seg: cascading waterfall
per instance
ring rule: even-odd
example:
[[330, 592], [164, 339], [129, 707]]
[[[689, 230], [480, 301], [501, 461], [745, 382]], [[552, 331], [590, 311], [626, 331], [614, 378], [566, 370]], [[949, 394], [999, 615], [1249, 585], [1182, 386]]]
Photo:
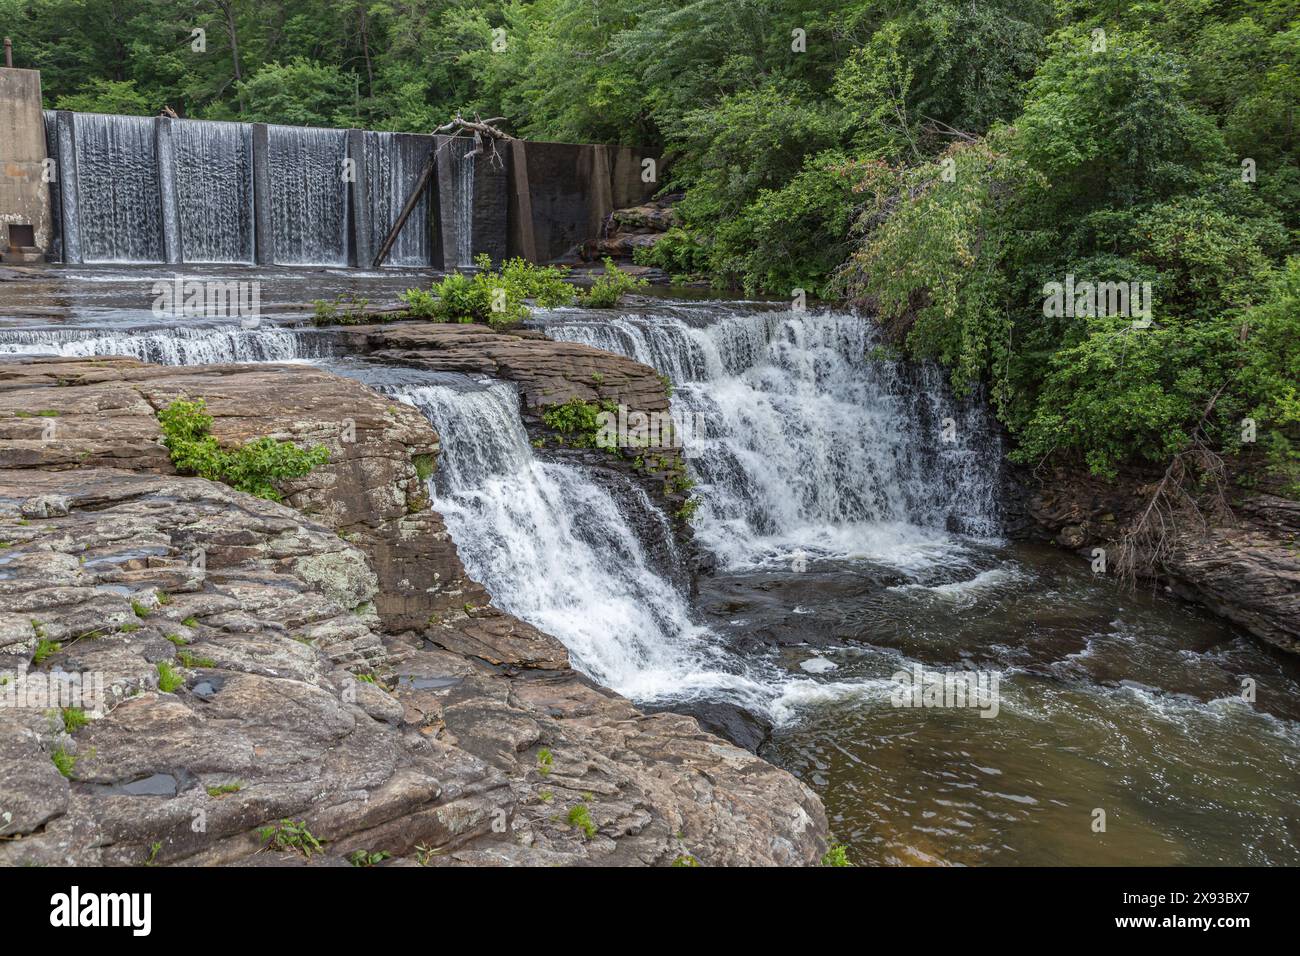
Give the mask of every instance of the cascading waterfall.
[[254, 259], [254, 218], [251, 125], [206, 121], [177, 121], [172, 124], [173, 147], [183, 261], [198, 263], [251, 263]]
[[76, 143], [76, 172], [80, 207], [77, 211], [81, 251], [85, 262], [161, 262], [165, 259], [157, 145], [153, 118], [79, 113], [74, 115]]
[[[710, 632], [692, 622], [687, 596], [653, 568], [642, 543], [610, 493], [582, 469], [568, 464], [537, 461], [519, 416], [519, 400], [512, 385], [497, 383], [379, 387], [396, 398], [420, 408], [439, 432], [443, 450], [432, 488], [435, 509], [443, 515], [468, 572], [487, 587], [496, 604], [564, 640], [577, 666], [598, 682], [643, 702], [708, 695], [765, 711], [778, 692], [771, 678], [756, 674], [758, 665], [741, 662], [711, 640]], [[644, 508], [654, 507], [642, 492]]]
[[[386, 132], [366, 132], [365, 137], [365, 154], [371, 213], [371, 249], [378, 250], [398, 217], [426, 162], [433, 142], [432, 137]], [[391, 266], [432, 266], [429, 196], [427, 189], [421, 195], [406, 223], [394, 242], [386, 260]]]
[[450, 182], [440, 182], [439, 191], [442, 228], [444, 269], [473, 266], [473, 221], [475, 190], [475, 165], [477, 157], [473, 155], [474, 141], [466, 136], [440, 140], [439, 148], [448, 150], [448, 163], [440, 167], [451, 171]]
[[347, 266], [347, 181], [343, 173], [346, 154], [346, 131], [341, 130], [275, 126], [268, 126], [268, 139], [274, 250], [276, 264]]
[[314, 360], [332, 356], [336, 351], [329, 336], [306, 331], [293, 331], [264, 322], [258, 328], [244, 328], [239, 325], [215, 326], [187, 326], [131, 330], [77, 329], [0, 329], [0, 355], [56, 355], [65, 357], [126, 356], [164, 365], [183, 365]]
[[878, 558], [900, 565], [943, 546], [947, 531], [979, 535], [998, 534], [998, 443], [992, 421], [980, 402], [953, 400], [938, 368], [903, 364], [873, 356], [877, 341], [869, 322], [851, 315], [755, 312], [706, 321], [717, 309], [677, 309], [671, 314], [592, 321], [563, 312], [545, 322], [548, 335], [624, 354], [664, 372], [674, 383], [673, 413], [682, 431], [702, 504], [695, 523], [699, 540], [732, 568], [788, 558], [792, 551]]

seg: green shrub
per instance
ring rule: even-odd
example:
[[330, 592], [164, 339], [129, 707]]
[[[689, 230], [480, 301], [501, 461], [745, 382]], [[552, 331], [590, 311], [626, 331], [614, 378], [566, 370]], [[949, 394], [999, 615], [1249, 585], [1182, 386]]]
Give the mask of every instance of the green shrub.
[[659, 268], [675, 278], [692, 278], [707, 274], [711, 271], [712, 255], [712, 246], [698, 235], [682, 227], [674, 226], [662, 235], [653, 245], [638, 247], [634, 250], [633, 260], [636, 264]]
[[281, 496], [273, 482], [301, 477], [329, 460], [328, 450], [322, 446], [303, 449], [290, 442], [282, 442], [265, 436], [232, 449], [222, 449], [209, 432], [213, 420], [205, 411], [205, 402], [201, 399], [194, 402], [177, 399], [158, 413], [163, 435], [163, 440], [178, 471], [229, 484], [237, 489], [274, 501], [281, 501]]
[[456, 272], [446, 276], [429, 291], [411, 289], [401, 295], [411, 314], [441, 322], [484, 322], [496, 327], [507, 327], [529, 318], [528, 299], [545, 308], [571, 304], [574, 300], [574, 290], [565, 280], [565, 271], [559, 267], [535, 265], [517, 257], [504, 263], [500, 271], [494, 271], [489, 256], [481, 255], [476, 258], [477, 271], [471, 275]]
[[582, 305], [595, 308], [613, 308], [617, 306], [622, 296], [636, 289], [646, 287], [647, 280], [631, 276], [617, 267], [612, 258], [606, 257], [604, 261], [605, 273], [596, 279], [591, 288], [578, 295]]
[[399, 294], [399, 299], [407, 306], [407, 315], [416, 318], [432, 319], [438, 317], [438, 297], [428, 290], [413, 288]]
[[852, 865], [847, 856], [846, 848], [840, 844], [833, 844], [824, 855], [821, 861], [821, 866], [832, 867], [851, 867]]
[[598, 402], [588, 402], [575, 397], [564, 403], [550, 406], [542, 413], [545, 426], [565, 435], [564, 444], [574, 448], [600, 447], [611, 450], [617, 446], [602, 442], [602, 428], [599, 418], [602, 413], [614, 413], [617, 407], [612, 401]]

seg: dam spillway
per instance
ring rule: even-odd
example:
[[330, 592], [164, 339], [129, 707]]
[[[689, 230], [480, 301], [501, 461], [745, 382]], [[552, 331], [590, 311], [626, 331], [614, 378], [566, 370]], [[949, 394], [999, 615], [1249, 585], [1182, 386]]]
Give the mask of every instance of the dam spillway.
[[72, 264], [223, 264], [369, 268], [428, 166], [431, 177], [395, 238], [384, 265], [448, 270], [470, 266], [481, 253], [499, 261], [516, 255], [537, 263], [558, 259], [598, 234], [611, 210], [646, 201], [659, 187], [657, 178], [643, 179], [644, 150], [628, 147], [505, 140], [484, 147], [469, 137], [41, 110], [49, 168], [47, 260]]

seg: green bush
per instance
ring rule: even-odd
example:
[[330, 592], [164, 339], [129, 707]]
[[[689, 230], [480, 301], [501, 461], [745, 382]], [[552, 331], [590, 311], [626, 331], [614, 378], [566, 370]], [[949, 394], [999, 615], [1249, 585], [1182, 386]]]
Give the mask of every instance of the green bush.
[[599, 418], [602, 413], [614, 413], [618, 407], [611, 401], [599, 402], [588, 402], [575, 397], [563, 403], [550, 406], [543, 413], [543, 423], [549, 428], [564, 435], [563, 443], [574, 448], [601, 447], [611, 451], [615, 446], [601, 443], [602, 428]]
[[574, 290], [565, 280], [565, 272], [558, 267], [534, 265], [520, 258], [511, 259], [498, 271], [493, 271], [489, 256], [481, 255], [475, 258], [478, 271], [470, 275], [457, 272], [449, 274], [429, 290], [411, 289], [401, 295], [411, 315], [439, 322], [484, 322], [496, 327], [507, 327], [527, 319], [530, 313], [527, 303], [530, 299], [539, 307], [547, 308], [570, 304], [574, 301]]
[[158, 417], [163, 433], [163, 440], [178, 471], [231, 485], [239, 490], [274, 501], [283, 500], [273, 482], [301, 477], [329, 460], [328, 450], [322, 446], [303, 449], [290, 442], [282, 442], [265, 436], [232, 449], [222, 449], [209, 433], [213, 420], [206, 412], [204, 399], [192, 402], [178, 398], [159, 412]]
[[634, 277], [619, 269], [611, 257], [604, 260], [605, 272], [595, 280], [591, 288], [578, 295], [582, 305], [595, 308], [613, 308], [617, 306], [623, 295], [647, 285], [646, 279]]

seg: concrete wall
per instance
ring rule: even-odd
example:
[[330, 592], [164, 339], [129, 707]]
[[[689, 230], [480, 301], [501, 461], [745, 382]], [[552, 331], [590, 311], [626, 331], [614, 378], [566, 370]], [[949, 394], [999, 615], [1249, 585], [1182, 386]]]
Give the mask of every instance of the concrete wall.
[[[650, 198], [659, 189], [658, 155], [632, 147], [521, 141], [513, 144], [508, 180], [510, 187], [510, 253], [541, 262], [561, 258], [585, 240], [600, 237], [605, 218], [615, 209], [638, 204]], [[648, 158], [656, 161], [655, 181], [642, 181], [643, 161]]]
[[32, 225], [36, 248], [43, 253], [49, 251], [52, 238], [52, 218], [49, 185], [46, 180], [46, 135], [41, 99], [40, 75], [38, 71], [0, 68], [0, 215], [0, 253], [4, 253], [9, 244], [8, 227], [12, 225]]

